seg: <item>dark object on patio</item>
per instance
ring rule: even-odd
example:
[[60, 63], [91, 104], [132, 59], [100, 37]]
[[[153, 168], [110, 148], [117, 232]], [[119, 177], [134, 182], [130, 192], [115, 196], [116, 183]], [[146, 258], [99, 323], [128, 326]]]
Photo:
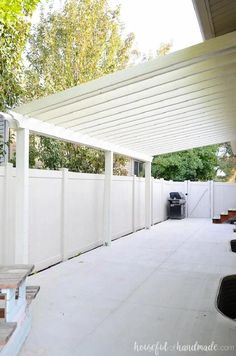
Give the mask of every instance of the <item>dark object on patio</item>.
[[168, 214], [170, 219], [181, 219], [185, 218], [186, 214], [186, 200], [184, 194], [180, 192], [171, 192], [169, 193], [170, 197], [168, 200], [169, 202], [169, 214]]
[[224, 277], [221, 283], [217, 299], [217, 306], [220, 312], [226, 316], [234, 320], [236, 319], [236, 275], [232, 275]]
[[236, 240], [231, 240], [230, 244], [231, 242], [231, 248], [232, 252], [236, 252]]

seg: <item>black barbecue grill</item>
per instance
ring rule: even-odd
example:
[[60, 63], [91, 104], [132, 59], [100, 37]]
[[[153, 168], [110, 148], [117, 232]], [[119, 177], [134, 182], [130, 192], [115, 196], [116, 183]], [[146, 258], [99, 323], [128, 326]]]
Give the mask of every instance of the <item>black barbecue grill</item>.
[[169, 193], [170, 197], [168, 200], [169, 202], [169, 214], [168, 214], [170, 219], [181, 219], [185, 218], [186, 214], [186, 201], [185, 196], [183, 193], [179, 192], [171, 192]]

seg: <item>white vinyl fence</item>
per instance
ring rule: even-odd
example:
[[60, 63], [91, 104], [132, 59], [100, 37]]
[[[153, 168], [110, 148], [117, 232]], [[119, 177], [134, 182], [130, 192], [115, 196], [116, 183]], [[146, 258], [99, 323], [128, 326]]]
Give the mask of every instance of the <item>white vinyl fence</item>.
[[[29, 213], [29, 262], [36, 266], [36, 270], [40, 270], [60, 261], [103, 244], [103, 210], [104, 176], [100, 175], [73, 173], [66, 171], [30, 170]], [[152, 224], [164, 221], [167, 217], [167, 199], [170, 191], [180, 191], [187, 195], [187, 211], [189, 217], [208, 218], [236, 205], [236, 184], [205, 182], [171, 182], [153, 179], [152, 190]], [[112, 238], [115, 239], [143, 228], [145, 224], [145, 178], [113, 176], [112, 205]], [[14, 263], [14, 249], [15, 233], [14, 229], [15, 195], [15, 169], [8, 164], [7, 168], [0, 167], [0, 252], [4, 251], [5, 262]], [[3, 263], [3, 256], [0, 255], [0, 263]]]

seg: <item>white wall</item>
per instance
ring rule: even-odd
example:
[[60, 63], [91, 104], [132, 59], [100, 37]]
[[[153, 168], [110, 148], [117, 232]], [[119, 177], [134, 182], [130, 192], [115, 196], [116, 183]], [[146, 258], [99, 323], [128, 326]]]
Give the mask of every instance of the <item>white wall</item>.
[[220, 215], [221, 212], [224, 212], [231, 208], [236, 208], [236, 187], [235, 189], [236, 184], [234, 183], [220, 183], [216, 182], [215, 184], [214, 182], [214, 216]]
[[[29, 193], [29, 262], [35, 264], [37, 270], [41, 269], [82, 252], [103, 244], [103, 210], [104, 176], [100, 175], [73, 173], [66, 171], [30, 170]], [[152, 225], [167, 219], [167, 200], [171, 191], [180, 191], [188, 194], [188, 213], [190, 217], [209, 217], [217, 214], [232, 207], [236, 207], [236, 184], [201, 182], [169, 182], [162, 180], [152, 179]], [[112, 188], [112, 240], [145, 227], [145, 178], [123, 177], [114, 176]], [[14, 230], [15, 212], [15, 169], [8, 166], [5, 178], [5, 168], [0, 166], [0, 263], [14, 263], [14, 244], [15, 234]]]
[[29, 189], [29, 262], [35, 264], [39, 269], [55, 263], [61, 260], [61, 228], [60, 224], [61, 216], [61, 172], [53, 171], [52, 172], [40, 170], [30, 170]]
[[210, 182], [188, 182], [188, 217], [193, 218], [210, 218], [212, 214], [211, 209], [211, 195]]
[[102, 244], [103, 204], [104, 182], [104, 176], [100, 175], [90, 174], [68, 173], [67, 193], [65, 193], [65, 205], [66, 213], [64, 225], [65, 229], [64, 243], [65, 247], [65, 257], [69, 257], [73, 256], [79, 252], [82, 252]]

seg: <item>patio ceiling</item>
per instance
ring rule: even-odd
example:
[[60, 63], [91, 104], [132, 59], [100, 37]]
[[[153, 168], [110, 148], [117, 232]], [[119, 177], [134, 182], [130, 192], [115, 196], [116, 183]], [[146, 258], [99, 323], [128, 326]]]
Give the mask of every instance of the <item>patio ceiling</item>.
[[234, 141], [236, 136], [236, 31], [225, 35], [148, 62], [127, 69], [29, 103], [15, 108], [13, 114], [18, 123], [19, 127], [25, 127], [35, 132], [123, 154], [144, 160], [149, 161], [153, 155], [171, 152], [229, 141]]

